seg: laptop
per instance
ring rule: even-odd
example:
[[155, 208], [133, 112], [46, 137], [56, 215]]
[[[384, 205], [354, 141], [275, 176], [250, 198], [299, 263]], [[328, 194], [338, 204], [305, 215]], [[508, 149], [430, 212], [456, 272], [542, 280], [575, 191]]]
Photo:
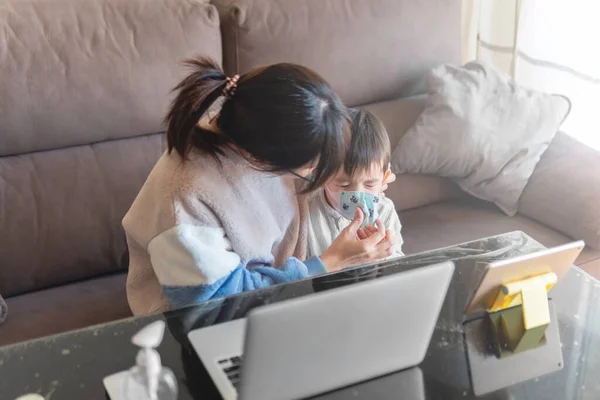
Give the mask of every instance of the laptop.
[[276, 303], [254, 309], [244, 318], [191, 331], [188, 338], [224, 400], [285, 400], [305, 398], [418, 365], [424, 358], [454, 271], [453, 263], [448, 262], [416, 269]]

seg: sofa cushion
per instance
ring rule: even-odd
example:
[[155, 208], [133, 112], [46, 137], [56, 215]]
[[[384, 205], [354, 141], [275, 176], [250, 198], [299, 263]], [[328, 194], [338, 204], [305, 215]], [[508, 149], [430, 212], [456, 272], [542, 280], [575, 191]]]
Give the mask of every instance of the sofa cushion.
[[436, 176], [428, 175], [404, 174], [398, 174], [395, 181], [391, 183], [384, 194], [393, 201], [397, 211], [403, 211], [421, 207], [452, 199], [465, 197], [466, 195], [455, 184], [448, 180]]
[[0, 157], [159, 132], [163, 130], [162, 120], [169, 102], [169, 93], [184, 72], [180, 65], [181, 59], [201, 53], [221, 61], [221, 44], [218, 14], [213, 6], [194, 0], [89, 0], [81, 1], [59, 0], [18, 0], [0, 6], [1, 67], [0, 82]]
[[125, 238], [120, 222], [164, 148], [163, 136], [159, 134], [10, 157], [0, 157], [0, 242], [0, 293], [5, 297], [124, 269], [128, 263]]
[[461, 62], [460, 29], [461, 7], [458, 1], [369, 0], [214, 0], [221, 13], [225, 70], [229, 73], [243, 73], [259, 65], [285, 61], [307, 66], [315, 70], [331, 83], [344, 102], [352, 106], [413, 94], [419, 92], [418, 80], [427, 69], [443, 62]]
[[[468, 201], [462, 200], [456, 200], [444, 202], [400, 213], [400, 217], [403, 227], [403, 234], [404, 242], [403, 249], [406, 255], [439, 248], [513, 231], [522, 231], [544, 245], [548, 247], [566, 243], [573, 239], [528, 218], [520, 215], [510, 218], [490, 204], [473, 199]], [[600, 251], [589, 248], [585, 248], [575, 263], [600, 279], [600, 270], [599, 265]]]
[[0, 328], [0, 346], [15, 342], [22, 341], [97, 324], [131, 316], [125, 293], [126, 274], [117, 274], [103, 277], [79, 283], [62, 286], [6, 299], [11, 311], [6, 321]]

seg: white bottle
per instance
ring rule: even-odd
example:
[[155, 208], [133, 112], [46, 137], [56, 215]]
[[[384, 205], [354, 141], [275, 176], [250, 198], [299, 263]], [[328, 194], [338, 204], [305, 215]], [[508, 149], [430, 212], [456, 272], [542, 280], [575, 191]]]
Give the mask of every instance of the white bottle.
[[124, 385], [125, 399], [130, 400], [176, 400], [178, 393], [177, 381], [172, 371], [168, 368], [161, 365], [161, 361], [159, 353], [155, 350], [160, 344], [163, 338], [165, 326], [164, 321], [158, 320], [145, 327], [132, 337], [132, 343], [141, 348], [136, 357], [136, 365], [130, 369]]
[[44, 397], [38, 394], [28, 394], [20, 396], [19, 397], [14, 400], [45, 400]]

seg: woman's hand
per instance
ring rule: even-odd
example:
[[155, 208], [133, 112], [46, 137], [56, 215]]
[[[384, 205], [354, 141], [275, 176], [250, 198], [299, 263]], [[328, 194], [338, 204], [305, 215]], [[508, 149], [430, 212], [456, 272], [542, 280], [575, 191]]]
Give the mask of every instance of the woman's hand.
[[392, 255], [393, 247], [390, 232], [386, 230], [379, 219], [376, 224], [377, 228], [369, 229], [369, 235], [363, 230], [359, 236], [359, 230], [363, 220], [364, 216], [360, 208], [356, 208], [355, 217], [348, 227], [344, 229], [332, 244], [321, 256], [321, 260], [329, 272], [337, 271], [343, 268], [351, 266], [369, 263], [384, 259]]

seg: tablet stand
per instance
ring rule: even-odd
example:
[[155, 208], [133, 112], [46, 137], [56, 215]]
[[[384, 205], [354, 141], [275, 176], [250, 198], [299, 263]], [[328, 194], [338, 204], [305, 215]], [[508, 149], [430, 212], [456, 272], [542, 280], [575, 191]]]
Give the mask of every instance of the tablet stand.
[[464, 327], [465, 342], [473, 391], [475, 395], [480, 396], [525, 381], [546, 375], [559, 370], [563, 369], [563, 362], [559, 331], [558, 320], [553, 302], [550, 298], [549, 303], [550, 317], [551, 321], [539, 345], [529, 350], [501, 358], [497, 356], [496, 346], [490, 339], [490, 325], [486, 316], [466, 321]]
[[492, 304], [487, 310], [487, 315], [492, 329], [497, 355], [501, 358], [524, 351], [533, 349], [545, 343], [545, 333], [550, 321], [550, 315], [548, 301], [548, 292], [557, 283], [557, 276], [552, 272], [547, 273], [503, 284]]

